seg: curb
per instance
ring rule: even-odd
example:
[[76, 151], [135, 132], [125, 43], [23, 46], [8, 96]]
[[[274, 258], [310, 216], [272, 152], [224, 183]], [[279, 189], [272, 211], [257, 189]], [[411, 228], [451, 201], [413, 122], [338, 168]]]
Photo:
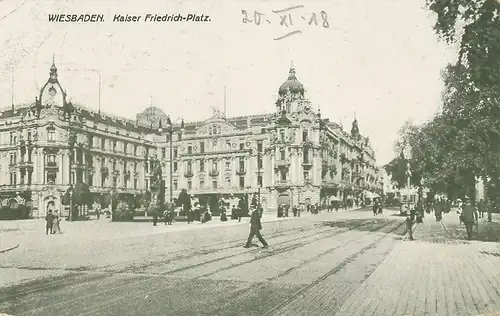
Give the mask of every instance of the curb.
[[0, 248], [0, 253], [2, 253], [10, 251], [15, 249], [19, 247], [19, 244], [18, 244], [14, 246], [9, 248], [1, 249]]

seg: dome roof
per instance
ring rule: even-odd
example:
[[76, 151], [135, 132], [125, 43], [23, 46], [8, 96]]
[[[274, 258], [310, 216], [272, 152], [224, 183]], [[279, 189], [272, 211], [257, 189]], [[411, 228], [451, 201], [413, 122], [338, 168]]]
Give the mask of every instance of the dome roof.
[[145, 116], [149, 116], [153, 117], [154, 116], [164, 117], [168, 116], [164, 113], [164, 111], [157, 107], [148, 107], [143, 111], [139, 114]]
[[279, 91], [278, 90], [279, 95], [286, 95], [289, 91], [293, 94], [299, 94], [303, 95], [305, 90], [301, 82], [297, 80], [295, 70], [296, 69], [292, 66], [290, 69], [288, 79], [280, 86]]

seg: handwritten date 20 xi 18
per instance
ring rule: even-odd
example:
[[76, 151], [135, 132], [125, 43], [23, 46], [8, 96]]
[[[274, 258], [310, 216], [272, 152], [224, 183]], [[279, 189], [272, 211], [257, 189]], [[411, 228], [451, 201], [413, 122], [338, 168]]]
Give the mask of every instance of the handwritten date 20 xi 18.
[[[242, 21], [245, 24], [252, 24], [256, 25], [267, 24], [274, 24], [278, 21], [272, 19], [278, 17], [279, 19], [279, 26], [287, 28], [294, 27], [296, 23], [296, 20], [301, 21], [301, 20], [306, 21], [309, 26], [313, 25], [325, 28], [329, 28], [328, 16], [326, 12], [322, 11], [318, 14], [313, 12], [313, 13], [301, 15], [298, 14], [294, 15], [289, 12], [304, 7], [301, 5], [278, 10], [274, 10], [272, 11], [275, 15], [271, 17], [261, 12], [254, 10], [253, 14], [248, 12], [247, 10], [240, 10], [243, 16]], [[274, 39], [277, 40], [282, 39], [294, 34], [302, 33], [302, 30], [296, 30]]]

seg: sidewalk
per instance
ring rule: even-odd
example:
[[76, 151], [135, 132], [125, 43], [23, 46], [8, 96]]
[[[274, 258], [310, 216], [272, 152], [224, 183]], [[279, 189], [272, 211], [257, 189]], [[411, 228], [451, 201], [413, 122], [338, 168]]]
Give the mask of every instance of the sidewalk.
[[[429, 315], [468, 316], [500, 312], [500, 244], [495, 242], [467, 241], [464, 226], [459, 226], [458, 213], [443, 214], [443, 222], [436, 222], [434, 217], [427, 213], [423, 223], [417, 226], [414, 236], [416, 241], [406, 241], [398, 243], [394, 249], [359, 289], [348, 298], [337, 315], [353, 316], [366, 314], [383, 316], [388, 315]], [[494, 214], [494, 223], [488, 223], [484, 220], [480, 221], [478, 238], [481, 239], [491, 233], [493, 229], [500, 228], [500, 214]]]

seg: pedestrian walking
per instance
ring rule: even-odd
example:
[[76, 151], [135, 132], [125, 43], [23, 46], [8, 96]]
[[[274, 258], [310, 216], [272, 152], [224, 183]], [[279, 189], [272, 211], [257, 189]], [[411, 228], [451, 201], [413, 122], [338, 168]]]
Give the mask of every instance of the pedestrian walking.
[[480, 217], [483, 218], [484, 218], [485, 206], [484, 200], [482, 199], [481, 199], [478, 205], [478, 209]]
[[492, 214], [494, 207], [492, 202], [490, 201], [488, 201], [486, 207], [487, 212], [488, 222], [492, 222]]
[[413, 221], [412, 216], [408, 214], [406, 217], [405, 221], [407, 233], [409, 240], [413, 240]]
[[50, 234], [49, 233], [49, 231], [51, 235], [53, 232], [53, 228], [54, 218], [51, 210], [49, 210], [45, 218], [46, 222], [46, 235]]
[[62, 232], [60, 228], [60, 223], [61, 219], [58, 211], [55, 211], [54, 215], [53, 216], [53, 225], [52, 234], [61, 234]]
[[469, 240], [472, 238], [473, 231], [474, 225], [477, 221], [478, 220], [478, 216], [477, 212], [473, 206], [471, 204], [467, 196], [464, 199], [464, 203], [462, 209], [462, 215], [461, 213], [463, 223], [465, 224], [467, 236]]
[[377, 199], [374, 199], [373, 202], [372, 211], [373, 209], [373, 215], [375, 216], [377, 215], [378, 207], [377, 203]]
[[254, 236], [256, 236], [263, 246], [263, 248], [267, 248], [268, 246], [260, 231], [262, 230], [261, 217], [261, 213], [259, 212], [259, 208], [252, 208], [252, 210], [250, 222], [250, 231], [249, 236], [247, 240], [247, 242], [244, 247], [247, 248], [251, 247], [251, 244]]
[[434, 211], [435, 213], [436, 222], [440, 222], [442, 218], [442, 214], [444, 207], [444, 205], [442, 201], [440, 200], [438, 200], [435, 205]]
[[227, 217], [225, 207], [223, 207], [221, 211], [220, 218], [221, 221], [224, 222], [228, 220]]

